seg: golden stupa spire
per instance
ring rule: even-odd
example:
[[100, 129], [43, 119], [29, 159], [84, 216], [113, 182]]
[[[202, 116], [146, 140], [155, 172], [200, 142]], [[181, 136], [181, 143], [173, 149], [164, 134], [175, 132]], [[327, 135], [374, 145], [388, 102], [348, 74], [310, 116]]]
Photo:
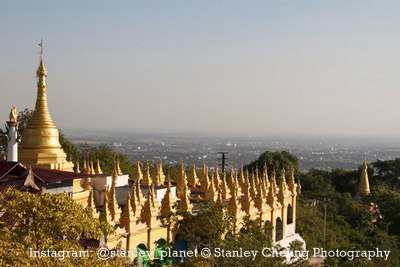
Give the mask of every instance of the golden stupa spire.
[[146, 186], [150, 186], [153, 182], [152, 183], [152, 179], [150, 175], [150, 166], [149, 161], [146, 161], [146, 168], [144, 176], [142, 181], [142, 185]]
[[100, 164], [99, 158], [97, 158], [96, 168], [95, 173], [98, 174], [103, 174]]
[[83, 172], [86, 173], [87, 173], [87, 167], [86, 160], [84, 157], [83, 162]]
[[297, 193], [296, 190], [296, 186], [297, 186], [295, 182], [295, 172], [293, 164], [291, 166], [290, 175], [289, 186], [288, 184], [289, 188], [289, 189], [292, 194], [296, 194]]
[[197, 185], [198, 181], [198, 180], [196, 172], [196, 167], [194, 162], [192, 165], [192, 166], [190, 174], [187, 180], [189, 188], [190, 187], [195, 187]]
[[209, 183], [208, 172], [208, 168], [204, 161], [203, 165], [202, 174], [200, 177], [200, 182], [202, 191], [205, 192], [208, 190]]
[[267, 204], [273, 209], [278, 207], [279, 205], [277, 197], [276, 187], [275, 176], [276, 174], [274, 169], [273, 168], [271, 175], [271, 182], [269, 183], [269, 187], [267, 195]]
[[193, 208], [193, 206], [190, 201], [190, 193], [188, 187], [185, 187], [184, 189], [183, 196], [180, 200], [179, 208], [184, 211], [189, 212], [191, 212]]
[[214, 173], [213, 177], [214, 181], [212, 182], [214, 182], [215, 190], [217, 191], [220, 186], [220, 180], [218, 167], [218, 163], [216, 161], [214, 169]]
[[76, 161], [75, 167], [75, 171], [76, 173], [80, 173], [79, 162], [78, 158]]
[[90, 166], [89, 164], [90, 170], [89, 174], [93, 175], [94, 173], [95, 175], [94, 164], [93, 166], [93, 161], [90, 161]]
[[164, 216], [168, 216], [172, 214], [174, 210], [173, 204], [174, 206], [174, 200], [175, 200], [171, 192], [171, 185], [169, 175], [167, 178], [167, 190], [161, 202], [161, 215]]
[[217, 195], [215, 194], [216, 192], [214, 184], [214, 180], [215, 179], [211, 178], [209, 183], [208, 188], [205, 195], [206, 199], [214, 202], [217, 200]]
[[136, 163], [136, 167], [135, 171], [134, 176], [133, 178], [137, 181], [139, 182], [142, 181], [143, 177], [143, 174], [141, 170], [140, 161], [137, 161]]
[[99, 216], [100, 221], [102, 221], [107, 222], [113, 226], [114, 226], [114, 221], [112, 218], [110, 206], [110, 202], [108, 200], [109, 191], [107, 186], [106, 189], [104, 196], [103, 205], [102, 211], [101, 209]]
[[134, 216], [135, 216], [135, 212], [131, 207], [131, 197], [128, 191], [126, 202], [126, 204], [123, 210], [120, 215], [120, 227], [124, 227], [126, 231], [126, 232], [130, 233], [133, 227], [132, 223], [137, 221], [136, 220]]
[[184, 191], [187, 186], [187, 178], [185, 170], [185, 167], [183, 161], [182, 161], [180, 165], [180, 174], [178, 177], [176, 187], [177, 192], [176, 193], [178, 198], [182, 199], [184, 196]]
[[221, 192], [221, 196], [222, 200], [229, 199], [231, 196], [230, 192], [229, 192], [226, 180], [226, 174], [224, 171], [222, 178], [222, 180], [220, 186]]
[[245, 176], [243, 183], [243, 187], [242, 192], [243, 190], [243, 196], [241, 202], [241, 207], [244, 212], [248, 215], [250, 214], [251, 210], [251, 206], [250, 188], [250, 184], [248, 178], [248, 176]]
[[99, 215], [96, 208], [94, 200], [94, 191], [92, 190], [91, 189], [89, 193], [87, 206], [91, 211], [92, 209], [92, 214], [94, 218], [99, 218]]
[[63, 150], [59, 141], [59, 132], [53, 122], [48, 109], [47, 94], [47, 89], [46, 78], [48, 74], [44, 64], [43, 51], [43, 42], [42, 39], [39, 45], [41, 47], [40, 56], [40, 62], [36, 73], [37, 77], [37, 95], [34, 113], [23, 133], [23, 139], [19, 153], [19, 160], [22, 164], [29, 165], [36, 165], [52, 169], [56, 169], [62, 166], [61, 170], [69, 171], [73, 171], [73, 163], [67, 161], [65, 152]]
[[139, 208], [141, 206], [143, 201], [142, 202], [143, 196], [140, 185], [140, 183], [138, 179], [136, 179], [134, 189], [131, 190], [135, 190], [135, 194], [133, 194], [133, 196], [136, 197], [136, 200]]
[[370, 194], [369, 182], [368, 173], [368, 166], [366, 162], [366, 160], [365, 159], [362, 165], [362, 171], [358, 189], [358, 194], [361, 195], [366, 195]]

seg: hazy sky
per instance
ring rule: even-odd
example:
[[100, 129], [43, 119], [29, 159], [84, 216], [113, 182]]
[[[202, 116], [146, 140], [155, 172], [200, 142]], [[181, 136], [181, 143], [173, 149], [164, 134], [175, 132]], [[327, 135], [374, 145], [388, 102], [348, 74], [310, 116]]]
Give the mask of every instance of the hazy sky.
[[45, 63], [48, 70], [48, 95], [50, 111], [58, 128], [74, 128], [137, 129], [218, 132], [254, 134], [379, 135], [400, 135], [400, 3], [377, 1], [317, 1], [313, 2], [287, 1], [149, 1], [126, 2], [62, 1], [46, 2], [0, 2], [0, 121], [6, 121], [11, 106], [34, 108], [36, 95], [35, 72], [38, 65], [38, 42], [44, 38]]

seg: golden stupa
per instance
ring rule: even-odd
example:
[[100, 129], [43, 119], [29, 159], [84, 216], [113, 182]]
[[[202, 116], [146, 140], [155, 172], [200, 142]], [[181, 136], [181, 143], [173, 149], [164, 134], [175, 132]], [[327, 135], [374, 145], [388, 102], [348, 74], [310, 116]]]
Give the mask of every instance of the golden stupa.
[[43, 58], [43, 53], [41, 53], [40, 63], [36, 73], [38, 80], [37, 84], [38, 88], [37, 93], [37, 98], [34, 113], [32, 117], [24, 131], [20, 150], [19, 151], [19, 160], [22, 164], [31, 165], [53, 169], [69, 171], [73, 171], [73, 163], [67, 161], [67, 157], [61, 146], [59, 139], [59, 132], [52, 120], [48, 109], [47, 96], [47, 88], [46, 83], [47, 71], [44, 65]]
[[361, 178], [359, 182], [358, 193], [358, 195], [368, 195], [370, 194], [370, 190], [368, 174], [368, 166], [365, 159], [362, 165], [362, 169]]

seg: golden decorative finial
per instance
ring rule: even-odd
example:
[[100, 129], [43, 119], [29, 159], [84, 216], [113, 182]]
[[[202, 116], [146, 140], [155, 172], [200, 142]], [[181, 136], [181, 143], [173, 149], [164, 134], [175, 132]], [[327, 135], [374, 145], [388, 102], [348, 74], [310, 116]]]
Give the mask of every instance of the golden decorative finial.
[[140, 161], [137, 161], [136, 164], [136, 168], [135, 173], [133, 178], [137, 181], [140, 182], [143, 178], [143, 176], [140, 165]]
[[197, 175], [196, 172], [196, 168], [195, 163], [193, 163], [192, 168], [190, 174], [188, 178], [188, 186], [191, 187], [195, 187], [197, 185], [198, 181]]
[[13, 106], [10, 111], [9, 117], [9, 121], [12, 122], [17, 122], [17, 113], [16, 108], [17, 107]]
[[95, 173], [98, 174], [102, 174], [103, 173], [101, 168], [99, 159], [97, 158], [96, 170]]
[[187, 212], [191, 212], [193, 208], [193, 206], [190, 201], [190, 193], [188, 188], [187, 185], [184, 189], [183, 196], [183, 198], [181, 198], [180, 205], [180, 209]]
[[76, 166], [75, 171], [76, 173], [80, 173], [79, 162], [78, 158], [76, 161], [75, 168]]
[[122, 176], [123, 174], [120, 168], [120, 165], [119, 160], [117, 157], [116, 164], [116, 168], [118, 176]]

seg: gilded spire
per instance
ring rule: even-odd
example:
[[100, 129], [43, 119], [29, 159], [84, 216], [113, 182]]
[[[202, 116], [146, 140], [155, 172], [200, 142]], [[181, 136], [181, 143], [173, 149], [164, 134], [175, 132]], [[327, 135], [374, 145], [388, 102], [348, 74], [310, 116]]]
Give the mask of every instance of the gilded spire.
[[120, 168], [120, 165], [118, 157], [116, 160], [116, 166], [117, 174], [118, 176], [122, 176], [123, 174]]
[[278, 200], [283, 204], [281, 205], [286, 205], [287, 199], [287, 197], [290, 193], [288, 189], [288, 187], [286, 181], [286, 172], [284, 168], [283, 168], [281, 172], [281, 176], [279, 186], [278, 196]]
[[296, 194], [297, 193], [296, 191], [295, 176], [294, 171], [294, 167], [292, 163], [291, 168], [290, 175], [289, 186], [288, 184], [289, 188], [289, 189], [292, 194]]
[[120, 218], [120, 214], [121, 212], [118, 206], [118, 203], [116, 197], [116, 191], [115, 186], [112, 186], [109, 192], [108, 200], [109, 202], [109, 207], [112, 220], [115, 221]]
[[249, 189], [250, 195], [253, 200], [256, 198], [256, 194], [255, 179], [254, 175], [252, 174], [250, 179], [246, 180], [249, 182], [249, 187], [250, 185]]
[[188, 178], [188, 186], [191, 187], [195, 187], [197, 185], [198, 181], [197, 175], [196, 172], [196, 167], [194, 163], [193, 163], [190, 174]]
[[120, 216], [120, 226], [125, 228], [126, 232], [130, 233], [132, 229], [131, 228], [131, 224], [136, 221], [134, 216], [136, 212], [132, 210], [131, 205], [131, 197], [129, 193], [127, 195], [126, 203], [125, 207]]
[[152, 205], [151, 189], [149, 188], [147, 200], [145, 202], [140, 214], [141, 220], [144, 224], [145, 222], [148, 228], [152, 227], [155, 224], [157, 223], [156, 218], [157, 215], [155, 210]]
[[277, 196], [275, 178], [275, 170], [273, 170], [271, 176], [271, 183], [270, 181], [267, 197], [267, 204], [273, 209], [278, 207], [279, 205], [278, 201], [277, 200]]
[[69, 171], [73, 171], [73, 163], [67, 161], [65, 152], [63, 150], [59, 141], [59, 132], [53, 122], [48, 109], [47, 94], [47, 89], [46, 78], [48, 73], [44, 65], [43, 50], [43, 43], [42, 40], [40, 44], [41, 49], [41, 53], [39, 66], [36, 72], [37, 78], [37, 95], [34, 113], [25, 130], [24, 130], [21, 147], [19, 151], [19, 160], [22, 164], [29, 165], [34, 165], [41, 166], [52, 169], [56, 169], [61, 166], [62, 170]]
[[370, 194], [369, 180], [368, 175], [368, 166], [366, 162], [366, 160], [365, 159], [362, 165], [362, 171], [358, 189], [358, 194], [361, 195], [366, 195]]
[[238, 176], [238, 170], [234, 169], [232, 169], [233, 175], [233, 177], [235, 181], [235, 188], [236, 194], [237, 196], [241, 196], [242, 194], [242, 192]]
[[76, 161], [75, 167], [75, 171], [76, 173], [80, 173], [79, 162], [78, 158]]
[[173, 212], [173, 203], [174, 199], [171, 193], [171, 185], [169, 176], [168, 175], [167, 182], [167, 190], [161, 202], [161, 215], [164, 216], [168, 216], [172, 214]]
[[258, 210], [261, 213], [265, 211], [265, 207], [263, 199], [263, 195], [262, 188], [259, 187], [257, 190], [255, 201], [255, 206]]
[[205, 163], [204, 161], [203, 166], [202, 173], [200, 182], [201, 184], [201, 188], [203, 192], [206, 192], [208, 189], [209, 183], [208, 172], [208, 168]]
[[205, 195], [206, 199], [214, 202], [216, 201], [218, 196], [215, 193], [214, 179], [211, 179], [209, 184], [208, 187], [208, 188]]
[[190, 193], [188, 188], [187, 185], [184, 189], [183, 196], [181, 199], [180, 204], [180, 209], [187, 212], [191, 212], [193, 207], [193, 206], [190, 201]]
[[88, 172], [92, 175], [96, 174], [95, 173], [93, 161], [90, 161], [90, 172]]
[[101, 168], [99, 159], [97, 158], [96, 168], [95, 173], [98, 174], [102, 174], [103, 173]]
[[215, 165], [213, 178], [214, 180], [215, 191], [216, 189], [217, 191], [220, 186], [220, 180], [218, 167], [218, 163], [216, 162]]
[[141, 161], [137, 161], [136, 164], [136, 169], [134, 175], [134, 177], [133, 177], [135, 180], [140, 182], [141, 180], [142, 182], [143, 176], [141, 169], [140, 162]]
[[150, 186], [152, 183], [152, 179], [150, 175], [150, 166], [149, 161], [146, 161], [146, 168], [142, 183], [142, 185], [146, 186]]
[[91, 210], [92, 210], [93, 217], [95, 218], [99, 218], [99, 215], [96, 208], [94, 200], [94, 194], [93, 190], [90, 190], [89, 194], [88, 199], [87, 207]]
[[132, 190], [135, 190], [135, 195], [134, 193], [132, 197], [135, 196], [136, 198], [137, 203], [139, 207], [141, 206], [143, 201], [142, 202], [143, 196], [141, 189], [140, 184], [140, 183], [137, 179], [135, 182], [135, 188]]
[[253, 175], [255, 182], [255, 187], [258, 188], [259, 186], [259, 175], [258, 166], [257, 164], [254, 172], [254, 177]]
[[108, 200], [108, 196], [109, 192], [107, 187], [104, 196], [103, 208], [102, 209], [100, 212], [100, 214], [99, 219], [102, 221], [107, 222], [113, 226], [114, 224], [114, 220], [112, 220], [112, 216], [110, 210], [110, 204]]
[[181, 162], [180, 167], [180, 174], [177, 180], [177, 197], [181, 199], [184, 197], [184, 191], [187, 186], [187, 177], [185, 171], [185, 167], [183, 162]]
[[87, 173], [87, 167], [86, 160], [84, 157], [83, 162], [83, 172], [86, 173]]
[[231, 196], [229, 191], [228, 188], [226, 181], [226, 174], [224, 171], [222, 178], [221, 184], [220, 187], [222, 200], [229, 199]]
[[265, 197], [267, 196], [268, 192], [269, 184], [269, 180], [268, 175], [267, 166], [266, 162], [264, 162], [262, 174], [262, 185], [264, 196]]
[[241, 207], [244, 212], [248, 215], [251, 213], [251, 206], [250, 190], [249, 192], [250, 186], [249, 181], [247, 176], [244, 178], [242, 192], [243, 190], [243, 196], [241, 200]]
[[41, 52], [39, 65], [37, 70], [36, 75], [38, 79], [37, 82], [38, 87], [36, 104], [35, 108], [35, 112], [30, 123], [30, 125], [45, 126], [55, 128], [48, 109], [47, 96], [47, 88], [46, 79], [48, 72], [46, 68], [44, 63], [43, 50], [43, 40], [38, 46], [41, 46]]

